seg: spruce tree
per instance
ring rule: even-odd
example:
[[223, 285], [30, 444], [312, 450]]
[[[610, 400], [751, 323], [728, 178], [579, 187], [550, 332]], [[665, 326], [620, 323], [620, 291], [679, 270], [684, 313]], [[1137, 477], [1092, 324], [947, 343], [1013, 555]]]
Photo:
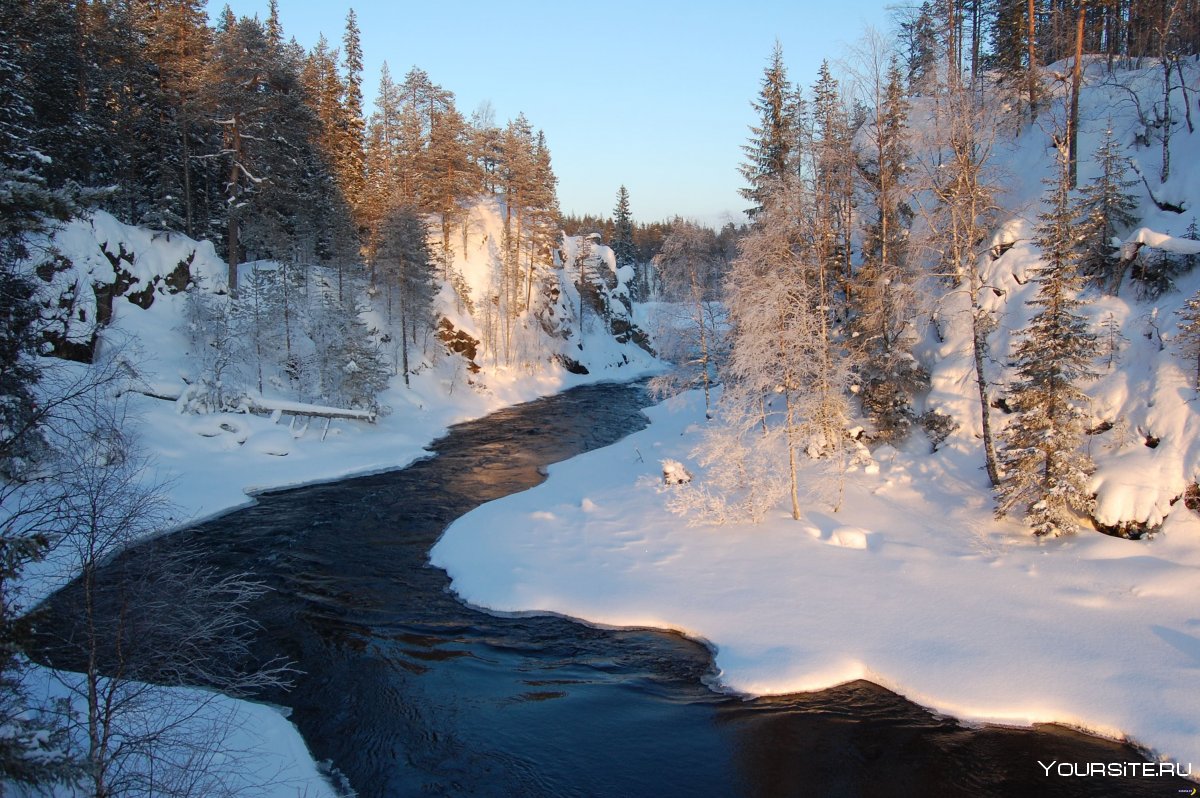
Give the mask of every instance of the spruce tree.
[[869, 219], [863, 241], [862, 262], [852, 281], [852, 326], [858, 358], [859, 394], [865, 416], [873, 422], [877, 439], [893, 443], [906, 435], [914, 421], [913, 396], [928, 386], [928, 375], [912, 355], [911, 315], [915, 300], [908, 258], [908, 231], [913, 213], [905, 200], [904, 178], [909, 154], [906, 139], [908, 104], [904, 94], [902, 71], [894, 58], [884, 76], [876, 74], [876, 107], [873, 120], [866, 128], [868, 147], [858, 167], [867, 200]]
[[1082, 280], [1078, 272], [1078, 256], [1073, 246], [1072, 215], [1069, 200], [1068, 154], [1060, 149], [1060, 176], [1051, 189], [1048, 210], [1042, 215], [1037, 240], [1043, 258], [1036, 272], [1037, 295], [1029, 304], [1039, 309], [1021, 335], [1014, 354], [1018, 379], [1008, 399], [1016, 413], [1003, 433], [1001, 459], [1004, 474], [998, 489], [997, 515], [1003, 515], [1019, 506], [1025, 508], [1026, 520], [1037, 536], [1077, 532], [1095, 505], [1087, 482], [1094, 467], [1085, 447], [1087, 398], [1078, 387], [1082, 381], [1094, 378], [1095, 337], [1078, 311]]
[[1022, 98], [1028, 103], [1030, 119], [1036, 117], [1039, 97], [1036, 56], [1036, 40], [1030, 38], [1036, 22], [1029, 17], [1031, 12], [1036, 13], [1035, 3], [1024, 0], [997, 0], [991, 3], [991, 55], [988, 60], [997, 77], [1000, 86], [1015, 102], [1019, 115]]
[[1174, 343], [1180, 354], [1193, 372], [1193, 388], [1200, 393], [1200, 291], [1185, 301], [1184, 306], [1177, 310], [1179, 330]]
[[752, 106], [759, 116], [760, 122], [751, 128], [751, 139], [743, 148], [746, 158], [739, 170], [748, 185], [740, 191], [742, 196], [753, 204], [745, 213], [752, 219], [763, 210], [765, 197], [771, 185], [783, 177], [790, 169], [794, 161], [801, 108], [793, 87], [788, 80], [780, 43], [776, 42], [768, 65], [764, 73], [758, 98], [752, 102]]
[[1115, 295], [1119, 290], [1127, 264], [1115, 256], [1114, 237], [1126, 232], [1136, 221], [1134, 213], [1138, 203], [1131, 189], [1137, 181], [1126, 179], [1128, 161], [1109, 124], [1094, 157], [1099, 173], [1081, 190], [1073, 207], [1076, 220], [1075, 233], [1080, 261], [1080, 270], [1083, 275], [1094, 280]]
[[268, 41], [272, 47], [279, 48], [283, 46], [283, 33], [280, 21], [279, 14], [278, 0], [268, 0], [268, 9], [267, 20], [265, 24], [265, 31]]
[[[851, 279], [854, 202], [854, 182], [855, 160], [853, 148], [854, 128], [846, 108], [838, 81], [834, 78], [828, 61], [823, 61], [819, 69], [817, 82], [813, 85], [812, 122], [812, 137], [810, 155], [816, 230], [820, 238], [819, 253], [827, 268], [827, 287], [832, 312], [840, 319], [846, 319], [850, 295], [848, 285]], [[833, 308], [835, 298], [841, 301]]]
[[649, 298], [648, 274], [645, 266], [637, 262], [634, 240], [634, 225], [631, 213], [629, 193], [625, 186], [621, 185], [618, 190], [617, 201], [613, 215], [613, 226], [612, 247], [618, 268], [629, 266], [634, 270], [634, 277], [630, 287], [633, 301], [643, 301]]
[[333, 164], [338, 184], [355, 218], [356, 224], [362, 226], [360, 207], [364, 188], [365, 152], [365, 121], [362, 88], [363, 56], [356, 14], [351, 8], [347, 14], [345, 31], [343, 39], [344, 93], [340, 107], [340, 117], [339, 136]]
[[903, 39], [907, 86], [910, 94], [917, 95], [931, 95], [936, 91], [937, 75], [938, 39], [932, 7], [929, 0], [924, 0], [911, 19], [900, 24]]

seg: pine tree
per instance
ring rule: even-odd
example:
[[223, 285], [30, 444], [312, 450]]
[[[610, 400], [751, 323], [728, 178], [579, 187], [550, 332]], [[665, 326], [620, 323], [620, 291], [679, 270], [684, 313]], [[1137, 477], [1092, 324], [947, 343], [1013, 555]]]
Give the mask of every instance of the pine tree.
[[201, 0], [185, 0], [172, 3], [145, 3], [135, 16], [144, 38], [146, 58], [156, 67], [164, 106], [160, 112], [167, 127], [168, 142], [159, 171], [159, 185], [156, 191], [153, 224], [170, 229], [179, 229], [194, 238], [204, 226], [207, 207], [202, 190], [204, 167], [193, 155], [206, 149], [207, 125], [203, 124], [204, 110], [202, 106], [204, 70], [211, 41], [204, 4]]
[[396, 139], [400, 170], [398, 203], [413, 205], [428, 212], [426, 200], [436, 192], [429, 186], [430, 176], [426, 173], [427, 149], [432, 131], [439, 114], [444, 114], [453, 108], [453, 94], [432, 82], [428, 74], [415, 66], [406, 74], [404, 82], [398, 88], [400, 103]]
[[452, 231], [462, 221], [466, 200], [477, 192], [478, 186], [469, 163], [469, 147], [466, 122], [454, 106], [452, 99], [448, 99], [445, 108], [432, 113], [427, 145], [423, 153], [420, 207], [437, 216], [440, 221], [441, 241], [438, 258], [444, 279], [449, 279], [454, 255]]
[[505, 205], [499, 299], [501, 343], [506, 364], [513, 357], [512, 338], [513, 324], [522, 311], [523, 286], [528, 280], [522, 280], [521, 259], [523, 244], [528, 233], [527, 222], [531, 196], [535, 191], [535, 140], [531, 125], [522, 113], [508, 123], [502, 138], [502, 185]]
[[368, 232], [365, 248], [372, 284], [375, 278], [375, 255], [380, 243], [383, 222], [389, 211], [400, 202], [400, 173], [401, 169], [398, 139], [401, 103], [398, 88], [392, 80], [386, 61], [382, 66], [379, 85], [379, 93], [375, 103], [376, 111], [372, 116], [368, 132], [365, 162], [366, 177], [361, 207], [361, 215]]
[[1125, 179], [1128, 162], [1109, 124], [1094, 158], [1100, 172], [1081, 190], [1073, 208], [1076, 220], [1075, 233], [1080, 260], [1080, 273], [1106, 287], [1114, 296], [1118, 291], [1128, 264], [1123, 260], [1115, 257], [1113, 238], [1125, 232], [1137, 221], [1134, 212], [1138, 204], [1134, 194], [1128, 190], [1137, 182]]
[[434, 278], [433, 266], [426, 242], [426, 225], [414, 209], [399, 207], [388, 212], [380, 229], [380, 238], [377, 256], [377, 265], [386, 293], [388, 321], [393, 322], [393, 312], [398, 318], [401, 336], [396, 350], [400, 360], [399, 369], [407, 386], [412, 372], [411, 354], [421, 332], [433, 327], [433, 303], [437, 288]]
[[751, 127], [751, 139], [743, 148], [747, 159], [739, 169], [748, 185], [740, 191], [742, 196], [753, 204], [746, 212], [752, 220], [763, 208], [763, 202], [769, 187], [784, 176], [792, 167], [795, 156], [799, 119], [802, 110], [794, 89], [788, 80], [780, 43], [776, 42], [768, 65], [764, 72], [759, 96], [751, 105], [760, 117], [759, 125]]
[[243, 257], [242, 227], [244, 218], [249, 218], [249, 198], [262, 184], [264, 178], [259, 172], [257, 144], [268, 138], [263, 129], [263, 122], [266, 115], [271, 54], [264, 30], [258, 21], [250, 19], [237, 20], [227, 12], [217, 32], [210, 69], [208, 104], [213, 115], [213, 120], [222, 130], [223, 139], [220, 152], [226, 165], [224, 192], [225, 207], [221, 216], [225, 224], [224, 248], [228, 267], [227, 283], [230, 294], [236, 296], [238, 281], [238, 266]]
[[557, 246], [560, 236], [559, 209], [556, 190], [557, 181], [544, 131], [538, 130], [534, 140], [532, 183], [526, 195], [529, 237], [526, 249], [528, 256], [528, 267], [525, 273], [525, 296], [523, 309], [534, 310], [533, 286], [546, 276], [553, 263], [553, 250]]
[[917, 95], [931, 95], [936, 92], [938, 49], [938, 39], [931, 4], [925, 0], [910, 19], [901, 23], [901, 32], [903, 37], [907, 87], [910, 94]]
[[1077, 311], [1081, 304], [1077, 296], [1082, 282], [1077, 269], [1078, 258], [1072, 246], [1072, 217], [1069, 201], [1069, 153], [1060, 150], [1060, 176], [1051, 189], [1049, 209], [1042, 215], [1037, 241], [1043, 257], [1035, 276], [1039, 291], [1029, 305], [1039, 309], [1021, 335], [1014, 354], [1018, 379], [1008, 399], [1016, 414], [1004, 431], [1001, 461], [1005, 472], [997, 491], [997, 515], [1003, 515], [1021, 505], [1026, 511], [1026, 520], [1037, 536], [1073, 533], [1081, 528], [1080, 516], [1090, 514], [1095, 504], [1087, 483], [1094, 467], [1083, 445], [1086, 438], [1086, 397], [1078, 387], [1080, 382], [1096, 377], [1091, 364], [1095, 353], [1095, 337]]
[[479, 174], [482, 191], [491, 194], [497, 193], [499, 189], [498, 180], [498, 172], [501, 161], [501, 143], [502, 131], [495, 123], [494, 110], [489, 102], [485, 101], [473, 112], [470, 124], [470, 135], [471, 157]]

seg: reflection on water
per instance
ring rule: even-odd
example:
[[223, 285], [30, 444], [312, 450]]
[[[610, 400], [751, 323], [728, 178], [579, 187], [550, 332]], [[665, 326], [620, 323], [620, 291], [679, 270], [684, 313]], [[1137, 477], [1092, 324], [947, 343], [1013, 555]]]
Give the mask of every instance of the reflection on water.
[[[201, 546], [207, 560], [231, 572], [250, 571], [273, 588], [252, 609], [264, 628], [256, 654], [266, 659], [285, 655], [302, 671], [292, 692], [261, 697], [288, 707], [317, 760], [329, 760], [361, 796], [456, 795], [508, 796], [885, 795], [1164, 795], [1186, 785], [1165, 780], [1048, 779], [1036, 761], [1129, 761], [1139, 757], [1132, 749], [1052, 727], [967, 729], [864, 681], [817, 693], [745, 701], [709, 691], [703, 682], [714, 674], [708, 650], [678, 635], [646, 630], [602, 630], [556, 617], [501, 618], [467, 608], [452, 597], [445, 573], [428, 565], [428, 551], [447, 524], [474, 506], [540, 483], [539, 467], [612, 442], [645, 424], [642, 389], [627, 385], [596, 385], [522, 405], [455, 428], [433, 446], [434, 456], [398, 471], [262, 496], [256, 505], [133, 550], [121, 560], [135, 564], [149, 547]], [[64, 591], [55, 607], [65, 613], [71, 602]]]

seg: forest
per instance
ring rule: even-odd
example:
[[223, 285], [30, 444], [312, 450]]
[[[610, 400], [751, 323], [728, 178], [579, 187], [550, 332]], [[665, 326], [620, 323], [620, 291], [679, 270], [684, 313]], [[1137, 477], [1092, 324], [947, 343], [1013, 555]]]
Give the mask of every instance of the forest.
[[[1149, 529], [1144, 518], [1115, 526], [1097, 521], [1089, 438], [1112, 427], [1112, 419], [1099, 418], [1082, 388], [1096, 378], [1105, 332], [1081, 314], [1086, 302], [1124, 290], [1142, 298], [1161, 296], [1197, 263], [1195, 216], [1177, 244], [1148, 250], [1120, 245], [1139, 223], [1143, 192], [1158, 211], [1184, 215], [1184, 207], [1160, 199], [1125, 147], [1158, 150], [1157, 186], [1169, 183], [1172, 135], [1192, 134], [1191, 107], [1196, 99], [1197, 10], [1188, 3], [1038, 4], [929, 4], [898, 11], [898, 41], [868, 33], [841, 62], [840, 73], [826, 60], [808, 90], [790, 81], [781, 47], [775, 46], [753, 105], [761, 120], [752, 130], [742, 167], [751, 225], [732, 258], [717, 256], [686, 223], [670, 232], [657, 259], [664, 274], [683, 274], [674, 297], [688, 300], [685, 385], [723, 383], [719, 423], [700, 447], [700, 463], [712, 467], [707, 486], [680, 492], [676, 509], [712, 520], [759, 519], [786, 496], [798, 521], [802, 506], [800, 461], [825, 460], [834, 485], [881, 444], [899, 446], [921, 428], [936, 449], [964, 420], [931, 403], [930, 336], [945, 340], [938, 308], [965, 296], [983, 464], [996, 495], [996, 515], [1024, 517], [1038, 537], [1098, 528], [1139, 537]], [[999, 167], [1031, 168], [1013, 161], [1012, 148], [1043, 136], [1058, 165], [1028, 215], [1034, 217], [1028, 239], [997, 235], [1012, 207], [1012, 181]], [[1003, 256], [1017, 243], [1032, 245], [1042, 261], [1026, 277], [1037, 286], [1027, 324], [1011, 331], [1014, 349], [994, 348], [990, 338], [1010, 310], [989, 300], [1006, 294], [994, 281], [1004, 272]], [[1080, 129], [1105, 125], [1092, 108], [1080, 118], [1084, 67], [1092, 84], [1111, 86], [1135, 107], [1132, 141], [1121, 140], [1109, 119], [1081, 172]], [[1183, 364], [1196, 357], [1194, 299], [1180, 313]], [[1130, 75], [1157, 72], [1158, 89], [1129, 88]], [[1111, 368], [1115, 320], [1106, 319]], [[842, 500], [839, 486], [826, 497], [836, 511]], [[679, 372], [659, 382], [678, 387]]]
[[[486, 104], [464, 116], [451, 92], [418, 67], [394, 77], [385, 64], [373, 103], [363, 96], [363, 54], [354, 10], [339, 38], [305, 50], [282, 29], [276, 0], [263, 20], [223, 12], [212, 22], [198, 0], [0, 0], [0, 487], [0, 687], [0, 773], [12, 783], [84, 783], [95, 796], [139, 793], [116, 786], [124, 763], [106, 741], [105, 681], [96, 662], [76, 696], [89, 699], [82, 756], [20, 690], [32, 624], [12, 586], [63, 539], [87, 543], [77, 565], [86, 575], [119, 548], [167, 523], [154, 491], [140, 493], [141, 460], [120, 412], [100, 404], [134, 377], [139, 395], [176, 402], [181, 414], [280, 417], [287, 412], [373, 423], [393, 411], [384, 398], [442, 370], [450, 376], [411, 405], [445, 400], [463, 383], [484, 394], [483, 367], [531, 379], [554, 367], [578, 375], [627, 364], [635, 347], [672, 365], [651, 384], [663, 395], [701, 388], [708, 422], [695, 458], [706, 474], [666, 500], [697, 523], [760, 521], [784, 504], [798, 521], [815, 487], [837, 512], [848, 472], [872, 467], [872, 452], [911, 446], [976, 445], [997, 516], [1021, 519], [1038, 539], [1094, 530], [1132, 539], [1152, 536], [1174, 502], [1200, 503], [1195, 471], [1148, 414], [1128, 424], [1112, 384], [1124, 353], [1153, 344], [1200, 390], [1200, 292], [1157, 313], [1200, 262], [1195, 187], [1185, 185], [1200, 88], [1200, 7], [1192, 0], [955, 0], [896, 8], [892, 34], [871, 33], [803, 84], [790, 77], [782, 46], [772, 50], [751, 101], [757, 118], [740, 156], [747, 224], [713, 230], [688, 219], [637, 221], [623, 185], [611, 213], [560, 214], [548, 137], [522, 114], [501, 124]], [[110, 357], [103, 334], [117, 298], [170, 315], [188, 347], [186, 368], [166, 391], [133, 356]], [[1116, 463], [1126, 444], [1176, 458], [1152, 501], [1135, 509], [1099, 454], [1117, 435], [1105, 462]], [[250, 581], [205, 586], [202, 567], [179, 563], [206, 599], [238, 609], [262, 587]], [[1021, 197], [1021, 178], [1002, 171], [1051, 155], [1050, 180]], [[103, 282], [62, 241], [87, 226]], [[153, 275], [130, 248], [136, 227], [147, 251], [170, 252]], [[108, 497], [121, 518], [71, 511]], [[223, 421], [199, 435], [228, 440], [245, 432]], [[238, 652], [248, 630], [229, 615]], [[1168, 233], [1149, 228], [1149, 218], [1175, 220]], [[1101, 116], [1110, 100], [1122, 125]], [[815, 461], [825, 479], [804, 476]]]

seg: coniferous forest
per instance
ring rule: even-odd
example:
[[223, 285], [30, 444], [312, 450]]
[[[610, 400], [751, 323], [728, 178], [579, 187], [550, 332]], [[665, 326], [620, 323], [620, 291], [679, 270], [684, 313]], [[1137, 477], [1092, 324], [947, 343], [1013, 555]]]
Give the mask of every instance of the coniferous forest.
[[[73, 796], [203, 795], [223, 785], [224, 730], [216, 720], [195, 745], [195, 697], [176, 697], [155, 723], [167, 687], [204, 687], [201, 705], [287, 688], [295, 674], [286, 660], [246, 669], [259, 629], [246, 612], [271, 588], [250, 572], [221, 576], [195, 552], [154, 562], [154, 579], [106, 584], [107, 565], [137, 542], [244, 502], [248, 491], [404, 466], [450, 425], [584, 381], [648, 379], [650, 396], [694, 402], [695, 422], [614, 466], [587, 476], [599, 486], [626, 468], [650, 469], [620, 489], [639, 532], [720, 525], [754, 551], [749, 525], [879, 556], [878, 530], [835, 520], [875, 501], [972, 513], [966, 550], [1007, 568], [993, 530], [1047, 550], [1060, 539], [1151, 546], [1180, 508], [1200, 508], [1200, 444], [1194, 404], [1200, 384], [1200, 233], [1197, 225], [1200, 92], [1200, 3], [1195, 0], [932, 0], [891, 8], [888, 32], [872, 31], [798, 78], [777, 40], [760, 75], [743, 75], [755, 121], [724, 167], [741, 178], [739, 216], [715, 228], [689, 218], [638, 219], [636, 195], [620, 184], [609, 207], [562, 214], [547, 132], [523, 114], [501, 122], [487, 102], [469, 113], [423, 68], [379, 72], [377, 97], [364, 96], [364, 52], [357, 14], [307, 50], [282, 27], [277, 0], [262, 18], [210, 13], [200, 0], [0, 0], [0, 785]], [[584, 528], [598, 540], [620, 525], [594, 526], [592, 493], [521, 515], [510, 527], [568, 530], [513, 547], [536, 558]], [[77, 625], [55, 639], [39, 623], [39, 604], [72, 578]], [[570, 562], [496, 570], [536, 581], [611, 554], [586, 548]], [[1196, 579], [1186, 545], [1155, 560], [1188, 571], [1157, 592], [1172, 601]], [[790, 693], [839, 670], [752, 677], [746, 683]], [[641, 607], [594, 620], [615, 627], [671, 615]], [[1195, 665], [1195, 630], [1156, 632]], [[1140, 707], [1095, 725], [1126, 734]], [[1148, 724], [1176, 758], [1179, 734]], [[868, 654], [854, 654], [852, 680], [872, 672]], [[957, 696], [947, 711], [978, 706]]]

